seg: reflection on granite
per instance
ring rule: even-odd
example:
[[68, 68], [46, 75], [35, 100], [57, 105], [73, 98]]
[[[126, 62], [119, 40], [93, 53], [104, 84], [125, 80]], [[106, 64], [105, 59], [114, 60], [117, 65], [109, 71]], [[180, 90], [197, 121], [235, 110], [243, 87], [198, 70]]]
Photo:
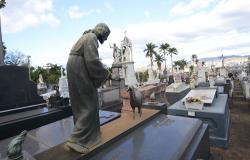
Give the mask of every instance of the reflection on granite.
[[[28, 131], [28, 133], [23, 145], [23, 150], [25, 150], [32, 155], [36, 154], [55, 146], [59, 144], [63, 143], [68, 139], [72, 132], [74, 127], [73, 119], [72, 115], [71, 117], [66, 118], [35, 129]], [[101, 125], [102, 125], [120, 117], [120, 113], [111, 112], [107, 111], [100, 111], [99, 113], [100, 117], [100, 121]], [[5, 139], [1, 141], [0, 142], [0, 159], [6, 157], [7, 147], [8, 143], [14, 138], [12, 136], [11, 138]]]
[[115, 112], [105, 111], [101, 110], [100, 112], [99, 110], [100, 124], [103, 125], [115, 119], [120, 117], [122, 115], [119, 113]]
[[50, 147], [60, 144], [64, 142], [68, 139], [72, 132], [74, 127], [73, 120], [73, 116], [66, 118], [44, 126], [33, 130], [29, 131], [29, 135], [30, 135], [35, 139], [40, 142]]
[[130, 159], [162, 159], [164, 156], [164, 159], [180, 159], [186, 150], [187, 151], [190, 144], [202, 124], [201, 120], [188, 118], [173, 116], [161, 115], [145, 125], [142, 126], [137, 129], [124, 138], [117, 141], [109, 147], [103, 150], [91, 158], [92, 159], [108, 160], [113, 159], [125, 160]]
[[[68, 139], [72, 132], [74, 128], [73, 118], [72, 116], [61, 120], [47, 125], [30, 131], [29, 134], [39, 141], [42, 142], [48, 146], [52, 147], [59, 144], [63, 143]], [[102, 125], [119, 117], [120, 115], [120, 113], [111, 112], [107, 111], [99, 111], [100, 121], [101, 125]]]
[[33, 110], [17, 113], [7, 115], [3, 116], [0, 116], [0, 124], [9, 123], [11, 121], [13, 121], [23, 119], [29, 117], [31, 117], [35, 115], [45, 114], [49, 112], [49, 111], [51, 112], [56, 110], [57, 109], [53, 108], [48, 109], [47, 107], [42, 107], [44, 108], [38, 108]]

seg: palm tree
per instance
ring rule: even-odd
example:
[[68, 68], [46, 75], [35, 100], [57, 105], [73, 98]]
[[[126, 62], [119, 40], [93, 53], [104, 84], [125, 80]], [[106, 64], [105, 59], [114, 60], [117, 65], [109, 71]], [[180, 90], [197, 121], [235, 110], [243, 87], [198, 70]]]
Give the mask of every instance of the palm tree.
[[173, 54], [177, 55], [178, 52], [177, 49], [174, 47], [170, 48], [168, 50], [168, 55], [170, 55], [171, 59], [172, 75], [173, 75], [173, 63], [172, 58]]
[[168, 50], [170, 46], [168, 43], [163, 43], [165, 44], [161, 44], [159, 48], [161, 53], [162, 51], [164, 55], [165, 67], [165, 71], [166, 69], [166, 57], [165, 56], [168, 51]]
[[161, 65], [164, 60], [163, 55], [159, 54], [156, 54], [155, 56], [155, 60], [154, 60], [157, 64], [157, 66], [160, 74], [161, 72]]
[[151, 67], [152, 70], [153, 62], [153, 55], [156, 55], [157, 54], [155, 50], [155, 49], [157, 46], [151, 42], [152, 43], [147, 43], [146, 46], [148, 48], [144, 49], [144, 52], [146, 52], [146, 57], [150, 57]]

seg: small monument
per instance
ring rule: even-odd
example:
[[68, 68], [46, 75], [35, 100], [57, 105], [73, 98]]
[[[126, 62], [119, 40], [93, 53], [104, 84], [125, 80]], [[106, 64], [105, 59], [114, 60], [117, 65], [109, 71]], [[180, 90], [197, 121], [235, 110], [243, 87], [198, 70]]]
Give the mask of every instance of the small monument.
[[138, 84], [135, 74], [133, 57], [132, 52], [132, 44], [130, 39], [126, 36], [126, 32], [125, 31], [125, 36], [123, 40], [121, 42], [121, 46], [122, 47], [118, 48], [115, 43], [114, 45], [109, 47], [113, 48], [113, 56], [114, 60], [113, 62], [113, 66], [121, 65], [122, 67], [123, 68], [119, 71], [121, 75], [121, 78], [125, 80], [125, 85], [130, 86]]
[[61, 77], [59, 79], [59, 92], [61, 97], [64, 98], [69, 98], [69, 94], [68, 85], [67, 77], [63, 75], [63, 68], [61, 68]]
[[178, 64], [176, 67], [176, 74], [174, 75], [175, 81], [175, 83], [182, 83], [181, 75], [180, 71], [180, 67]]
[[224, 65], [224, 57], [222, 53], [222, 66], [219, 70], [219, 75], [220, 77], [224, 77], [224, 78], [228, 77], [228, 72]]
[[198, 62], [197, 73], [198, 78], [197, 81], [198, 85], [200, 83], [206, 83], [207, 79], [206, 75], [207, 73], [207, 69], [204, 65], [203, 66], [201, 62]]
[[155, 70], [151, 67], [149, 68], [148, 69], [148, 73], [149, 77], [147, 83], [148, 84], [155, 84], [160, 82], [160, 80], [157, 76], [157, 74]]
[[47, 87], [46, 83], [44, 83], [42, 74], [39, 74], [38, 84], [37, 85], [38, 93], [39, 95], [42, 94], [46, 93]]

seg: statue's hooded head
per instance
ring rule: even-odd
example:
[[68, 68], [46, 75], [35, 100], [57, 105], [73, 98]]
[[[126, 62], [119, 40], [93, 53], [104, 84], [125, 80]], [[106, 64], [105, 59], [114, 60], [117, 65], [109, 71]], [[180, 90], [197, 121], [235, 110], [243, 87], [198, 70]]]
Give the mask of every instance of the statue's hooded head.
[[105, 40], [107, 40], [108, 37], [110, 33], [111, 32], [109, 28], [106, 24], [102, 23], [98, 23], [100, 24], [97, 24], [93, 30], [94, 30], [94, 32], [96, 35], [100, 43], [103, 44]]

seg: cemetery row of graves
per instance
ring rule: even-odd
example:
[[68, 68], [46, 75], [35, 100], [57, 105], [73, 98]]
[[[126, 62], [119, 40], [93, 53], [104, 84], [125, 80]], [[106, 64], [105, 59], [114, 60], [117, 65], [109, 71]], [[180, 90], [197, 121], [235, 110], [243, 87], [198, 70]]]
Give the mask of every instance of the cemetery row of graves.
[[[99, 115], [102, 138], [101, 142], [90, 150], [88, 154], [80, 154], [68, 149], [64, 145], [72, 132], [74, 127], [66, 73], [60, 66], [52, 65], [44, 70], [40, 68], [33, 70], [33, 78], [29, 73], [27, 68], [18, 66], [8, 65], [0, 66], [0, 100], [0, 126], [1, 130], [0, 139], [0, 159], [8, 159], [7, 154], [8, 146], [15, 136], [19, 135], [19, 139], [24, 138], [24, 134], [20, 134], [23, 130], [27, 130], [26, 137], [22, 145], [23, 158], [40, 160], [101, 159], [208, 159], [212, 160], [229, 159], [249, 159], [250, 143], [247, 136], [250, 125], [250, 75], [247, 66], [233, 67], [226, 66], [222, 56], [219, 66], [209, 65], [199, 61], [197, 55], [193, 55], [189, 64], [184, 60], [172, 62], [170, 69], [166, 69], [164, 60], [170, 48], [170, 59], [178, 50], [164, 44], [160, 46], [162, 53], [159, 57], [160, 61], [155, 61], [157, 67], [154, 67], [153, 57], [157, 57], [151, 49], [157, 47], [152, 43], [148, 43], [145, 52], [150, 61], [150, 65], [145, 69], [145, 73], [135, 73], [131, 40], [125, 36], [120, 45], [112, 45], [114, 59], [110, 71], [113, 77], [98, 89], [99, 105]], [[133, 114], [131, 106], [132, 98], [127, 89], [131, 86], [142, 94], [142, 115]], [[53, 81], [48, 78], [50, 74], [55, 76]], [[47, 82], [55, 85], [48, 87]], [[165, 66], [161, 69], [159, 62]]]

